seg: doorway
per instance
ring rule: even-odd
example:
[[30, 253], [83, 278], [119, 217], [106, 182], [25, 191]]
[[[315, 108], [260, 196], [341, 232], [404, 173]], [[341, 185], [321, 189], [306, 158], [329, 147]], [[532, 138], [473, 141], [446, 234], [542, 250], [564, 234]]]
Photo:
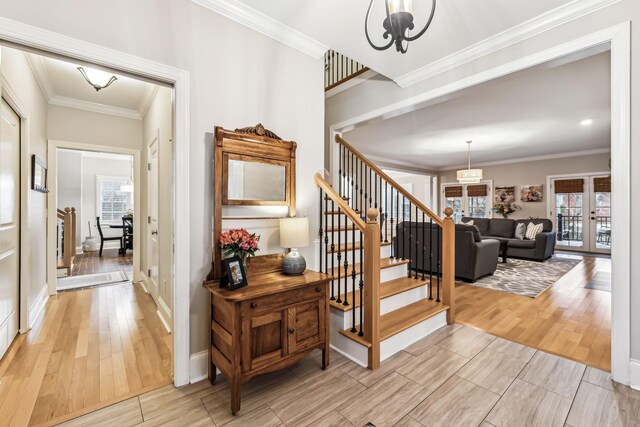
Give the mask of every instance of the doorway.
[[554, 222], [557, 233], [557, 247], [564, 249], [574, 251], [609, 254], [611, 253], [611, 235], [612, 231], [611, 210], [611, 178], [610, 173], [601, 173], [556, 177], [549, 177], [550, 185], [551, 217]]
[[453, 218], [455, 223], [459, 223], [462, 217], [485, 218], [490, 218], [493, 205], [493, 200], [491, 196], [493, 185], [492, 181], [482, 181], [476, 184], [466, 184], [448, 183], [442, 184], [442, 203], [443, 209], [448, 207], [453, 209]]
[[0, 127], [0, 297], [3, 302], [0, 306], [0, 358], [3, 356], [18, 333], [19, 325], [20, 263], [20, 155], [21, 149], [20, 116], [14, 111], [4, 98], [1, 98], [0, 119], [3, 123]]

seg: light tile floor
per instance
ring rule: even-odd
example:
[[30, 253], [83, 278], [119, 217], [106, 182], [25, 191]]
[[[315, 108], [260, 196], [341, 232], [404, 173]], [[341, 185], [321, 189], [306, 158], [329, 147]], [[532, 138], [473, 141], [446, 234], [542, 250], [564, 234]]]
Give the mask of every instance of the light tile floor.
[[416, 427], [427, 426], [568, 426], [573, 427], [640, 426], [640, 392], [612, 382], [608, 373], [465, 327], [455, 325], [445, 327], [384, 362], [379, 370], [370, 372], [333, 351], [329, 369], [321, 371], [320, 353], [315, 353], [289, 369], [255, 378], [243, 387], [242, 409], [235, 417], [230, 414], [228, 385], [221, 377], [215, 387], [204, 381], [177, 389], [167, 386], [70, 421], [65, 426], [224, 426], [363, 426], [370, 422], [377, 427], [392, 426]]

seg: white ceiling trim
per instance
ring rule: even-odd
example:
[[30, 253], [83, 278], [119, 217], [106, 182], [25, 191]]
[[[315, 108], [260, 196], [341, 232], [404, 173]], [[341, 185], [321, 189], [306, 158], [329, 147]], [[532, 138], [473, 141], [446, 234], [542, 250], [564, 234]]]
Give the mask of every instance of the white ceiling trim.
[[378, 75], [378, 73], [372, 70], [368, 70], [363, 73], [344, 82], [325, 92], [325, 100], [337, 94], [353, 87]]
[[192, 2], [215, 12], [289, 46], [315, 58], [320, 59], [329, 48], [313, 39], [250, 7], [236, 0], [191, 0]]
[[[497, 161], [472, 163], [472, 167], [482, 167], [526, 162], [546, 160], [561, 158], [576, 157], [601, 154], [610, 153], [612, 149], [608, 148], [602, 148], [600, 149], [593, 149], [589, 150], [575, 151], [564, 153], [545, 155], [516, 158]], [[467, 168], [469, 164], [465, 164], [436, 168], [437, 171], [446, 171]]]
[[48, 102], [53, 98], [54, 94], [53, 86], [48, 78], [48, 74], [42, 57], [25, 51], [24, 54], [29, 65], [32, 70], [38, 84], [44, 96]]
[[138, 120], [142, 120], [142, 116], [139, 111], [101, 104], [57, 95], [55, 95], [49, 100], [49, 104], [58, 106], [71, 108], [103, 114], [107, 114], [124, 118]]
[[507, 47], [586, 15], [616, 3], [622, 0], [574, 0], [573, 2], [566, 4], [523, 23], [508, 29], [502, 32], [418, 69], [393, 79], [401, 88], [405, 88], [423, 80], [430, 78]]

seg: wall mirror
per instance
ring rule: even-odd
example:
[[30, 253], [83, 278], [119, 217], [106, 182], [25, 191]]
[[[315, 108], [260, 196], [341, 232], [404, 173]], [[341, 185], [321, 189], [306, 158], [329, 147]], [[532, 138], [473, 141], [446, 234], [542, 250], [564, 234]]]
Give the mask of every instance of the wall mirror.
[[223, 205], [274, 205], [279, 206], [288, 204], [287, 183], [289, 162], [258, 157], [226, 154], [223, 157], [223, 181]]

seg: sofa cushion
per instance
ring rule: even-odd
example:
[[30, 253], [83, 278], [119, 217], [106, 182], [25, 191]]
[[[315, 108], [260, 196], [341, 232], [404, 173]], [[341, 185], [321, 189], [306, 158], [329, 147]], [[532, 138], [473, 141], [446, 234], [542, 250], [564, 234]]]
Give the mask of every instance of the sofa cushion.
[[507, 244], [509, 247], [520, 248], [524, 248], [531, 249], [535, 248], [535, 242], [536, 241], [532, 240], [531, 240], [510, 239]]
[[551, 220], [546, 218], [535, 218], [533, 219], [521, 219], [515, 220], [517, 224], [522, 223], [526, 226], [530, 223], [537, 224], [543, 224], [543, 228], [542, 231], [544, 232], [548, 232], [553, 230], [553, 224]]
[[474, 225], [477, 226], [481, 235], [488, 235], [489, 227], [489, 221], [491, 221], [487, 218], [479, 218], [463, 217], [460, 221], [465, 222], [472, 220], [474, 221]]
[[460, 224], [456, 224], [455, 227], [456, 232], [460, 231], [461, 232], [469, 232], [473, 233], [474, 241], [478, 242], [482, 241], [482, 237], [480, 232], [477, 226], [473, 225]]
[[525, 238], [526, 232], [526, 225], [523, 223], [517, 223], [515, 230], [515, 238], [518, 239], [522, 240]]
[[542, 233], [543, 228], [543, 224], [539, 223], [540, 224], [535, 224], [531, 222], [527, 226], [525, 238], [531, 240], [535, 240], [536, 236], [541, 233]]
[[489, 229], [487, 235], [497, 237], [512, 238], [514, 237], [515, 227], [515, 221], [510, 219], [491, 219], [489, 222]]

